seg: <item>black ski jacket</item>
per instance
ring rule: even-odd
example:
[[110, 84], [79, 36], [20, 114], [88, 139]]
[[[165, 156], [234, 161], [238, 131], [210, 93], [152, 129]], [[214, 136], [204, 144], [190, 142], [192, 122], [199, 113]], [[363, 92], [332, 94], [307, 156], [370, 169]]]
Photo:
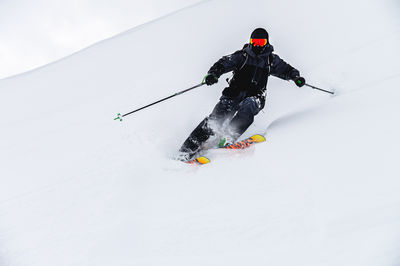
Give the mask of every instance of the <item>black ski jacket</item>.
[[230, 55], [224, 56], [215, 63], [210, 69], [208, 73], [213, 75], [219, 78], [222, 74], [233, 71], [233, 77], [230, 79], [228, 87], [224, 89], [223, 94], [228, 97], [236, 97], [242, 91], [246, 91], [246, 97], [253, 96], [263, 97], [266, 88], [269, 74], [285, 80], [293, 79], [300, 76], [299, 71], [284, 61], [277, 55], [273, 53], [273, 45], [268, 45], [263, 52], [257, 55], [251, 49], [250, 45], [246, 44], [242, 50], [239, 50]]

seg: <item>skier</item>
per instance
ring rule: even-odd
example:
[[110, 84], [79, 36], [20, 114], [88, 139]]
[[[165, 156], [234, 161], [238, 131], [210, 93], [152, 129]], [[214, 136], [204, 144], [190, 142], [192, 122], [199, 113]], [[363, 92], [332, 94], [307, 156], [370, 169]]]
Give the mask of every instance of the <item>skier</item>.
[[198, 153], [202, 146], [211, 136], [216, 135], [221, 138], [220, 146], [228, 145], [234, 143], [247, 129], [253, 123], [255, 114], [256, 115], [263, 109], [265, 104], [266, 88], [269, 74], [285, 80], [293, 80], [297, 86], [302, 87], [305, 83], [305, 79], [301, 77], [299, 71], [288, 64], [277, 55], [273, 53], [273, 47], [269, 42], [269, 34], [264, 28], [257, 28], [252, 33], [250, 39], [250, 43], [244, 45], [243, 49], [237, 51], [220, 59], [212, 66], [202, 81], [208, 85], [216, 84], [220, 76], [225, 73], [233, 71], [233, 75], [229, 82], [229, 86], [224, 89], [218, 102], [210, 115], [203, 120], [193, 131], [183, 144], [179, 151], [178, 159], [185, 161], [190, 160]]

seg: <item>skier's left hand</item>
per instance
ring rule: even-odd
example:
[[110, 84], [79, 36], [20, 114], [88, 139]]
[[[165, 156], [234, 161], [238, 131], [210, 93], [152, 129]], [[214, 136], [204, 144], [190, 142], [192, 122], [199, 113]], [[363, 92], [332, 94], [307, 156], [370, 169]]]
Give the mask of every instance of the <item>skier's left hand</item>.
[[293, 80], [298, 87], [301, 87], [305, 85], [305, 79], [302, 77], [297, 77], [293, 79]]

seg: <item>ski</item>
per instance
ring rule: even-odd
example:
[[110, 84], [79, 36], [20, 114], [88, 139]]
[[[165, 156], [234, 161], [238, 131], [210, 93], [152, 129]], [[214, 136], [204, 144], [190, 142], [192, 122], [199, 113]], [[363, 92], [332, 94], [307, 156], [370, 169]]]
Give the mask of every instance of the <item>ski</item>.
[[[236, 143], [226, 145], [221, 147], [216, 148], [219, 149], [231, 149], [235, 150], [240, 149], [245, 149], [257, 143], [265, 142], [266, 141], [265, 137], [259, 134], [257, 134], [250, 137], [240, 141], [234, 142]], [[200, 157], [195, 158], [188, 161], [185, 161], [185, 163], [195, 165], [202, 165], [207, 164], [211, 162], [208, 158], [204, 156], [200, 156]]]
[[230, 144], [220, 147], [220, 149], [245, 149], [256, 143], [260, 143], [266, 141], [265, 137], [261, 135], [257, 134], [246, 139], [239, 141], [236, 142], [232, 144]]
[[187, 161], [184, 163], [192, 164], [203, 165], [209, 163], [210, 163], [210, 161], [207, 157], [201, 156], [202, 157], [198, 157], [194, 159]]

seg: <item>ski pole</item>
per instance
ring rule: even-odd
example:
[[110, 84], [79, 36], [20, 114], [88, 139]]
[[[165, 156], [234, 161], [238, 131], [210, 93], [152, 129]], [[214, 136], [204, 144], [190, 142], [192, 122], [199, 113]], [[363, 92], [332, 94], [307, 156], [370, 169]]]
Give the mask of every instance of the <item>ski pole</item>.
[[306, 83], [305, 85], [314, 89], [322, 91], [327, 93], [334, 94], [334, 92], [325, 90], [314, 86], [310, 85]]
[[146, 108], [161, 102], [171, 98], [182, 94], [191, 90], [199, 87], [204, 85], [206, 83], [201, 83], [187, 89], [180, 91], [174, 94], [164, 98], [152, 103], [137, 109], [122, 115], [119, 113], [118, 113], [116, 118], [113, 119], [122, 121], [122, 117], [124, 117], [131, 114]]

